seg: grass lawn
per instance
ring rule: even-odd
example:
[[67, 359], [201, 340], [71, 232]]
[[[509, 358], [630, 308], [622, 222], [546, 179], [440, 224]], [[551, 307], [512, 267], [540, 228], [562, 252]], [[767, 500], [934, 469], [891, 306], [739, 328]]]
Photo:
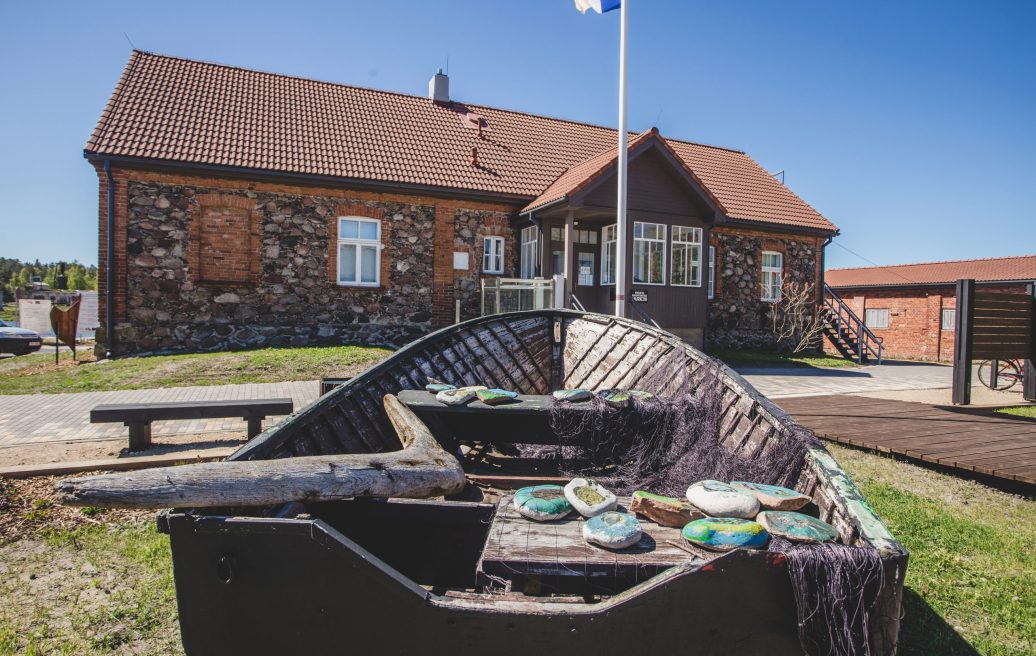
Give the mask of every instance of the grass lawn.
[[1029, 405], [1027, 406], [1023, 406], [1000, 408], [996, 410], [996, 412], [1006, 414], [1023, 417], [1036, 418], [1036, 405]]
[[73, 362], [69, 353], [62, 354], [60, 362], [55, 365], [53, 353], [43, 353], [0, 360], [0, 394], [61, 393], [222, 384], [306, 380], [356, 374], [390, 354], [391, 350], [378, 347], [348, 346], [329, 347], [270, 348], [249, 351], [122, 358], [94, 363], [92, 354], [80, 352], [79, 363]]
[[0, 320], [7, 321], [17, 321], [17, 306], [15, 302], [0, 304]]
[[[834, 455], [860, 485], [871, 504], [910, 551], [899, 652], [903, 656], [980, 654], [1002, 656], [1036, 653], [1036, 503], [886, 457], [833, 446]], [[83, 511], [54, 507], [26, 492], [18, 505], [0, 503], [0, 528], [6, 512], [18, 514], [15, 530], [0, 533], [0, 623], [0, 654], [180, 653], [168, 538], [156, 533], [150, 514], [129, 518], [88, 509], [90, 524], [69, 525], [69, 514]], [[60, 528], [45, 528], [46, 513], [65, 512]]]
[[857, 363], [842, 357], [824, 353], [818, 354], [810, 354], [788, 355], [762, 351], [742, 350], [726, 350], [718, 349], [707, 353], [731, 365], [760, 365], [764, 366], [773, 365], [826, 368], [859, 367]]

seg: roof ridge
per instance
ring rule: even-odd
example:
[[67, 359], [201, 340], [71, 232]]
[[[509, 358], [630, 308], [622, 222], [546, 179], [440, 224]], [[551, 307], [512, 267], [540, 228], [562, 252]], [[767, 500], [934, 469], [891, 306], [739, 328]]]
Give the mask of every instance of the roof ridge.
[[885, 269], [901, 267], [918, 266], [927, 266], [941, 264], [949, 264], [969, 262], [979, 262], [1000, 261], [1013, 259], [1036, 258], [1036, 254], [1028, 254], [1024, 255], [1020, 255], [996, 257], [959, 259], [898, 264], [882, 265], [877, 265], [865, 267], [849, 267], [828, 269], [827, 272], [842, 271], [853, 271], [879, 269]]
[[[336, 86], [421, 100], [429, 100], [426, 96], [398, 91], [368, 87], [358, 85], [272, 71], [246, 67], [203, 59], [199, 59], [138, 49], [134, 49], [132, 53], [161, 58], [170, 59], [265, 75], [269, 75], [282, 78]], [[479, 108], [542, 119], [555, 121], [618, 133], [618, 128], [594, 123], [544, 114], [538, 114], [523, 110], [505, 108], [451, 99], [451, 103], [461, 104], [474, 108]], [[747, 155], [747, 152], [739, 149], [681, 139], [663, 137], [670, 140], [689, 145]], [[639, 136], [643, 132], [628, 131]]]

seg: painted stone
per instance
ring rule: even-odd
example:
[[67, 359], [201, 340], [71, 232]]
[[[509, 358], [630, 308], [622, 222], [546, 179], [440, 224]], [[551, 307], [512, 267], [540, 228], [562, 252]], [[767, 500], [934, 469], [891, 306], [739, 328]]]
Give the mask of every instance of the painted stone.
[[656, 397], [653, 393], [641, 390], [629, 390], [629, 396], [633, 399], [640, 401], [646, 401], [654, 399]]
[[593, 397], [593, 393], [588, 390], [580, 388], [575, 389], [557, 390], [552, 393], [553, 398], [558, 401], [577, 402], [581, 402], [589, 400]]
[[706, 480], [695, 483], [688, 488], [686, 495], [688, 500], [695, 506], [711, 517], [727, 517], [749, 519], [753, 518], [759, 511], [760, 504], [754, 495], [742, 490], [736, 489], [725, 483], [713, 480]]
[[792, 489], [778, 486], [741, 481], [734, 481], [729, 484], [735, 488], [751, 493], [755, 496], [764, 510], [797, 511], [810, 503], [810, 497]]
[[430, 383], [425, 386], [425, 390], [427, 391], [436, 393], [444, 391], [456, 389], [456, 386], [444, 383]]
[[468, 386], [459, 388], [441, 391], [436, 394], [436, 400], [446, 405], [463, 405], [473, 400], [479, 390], [485, 390], [486, 388], [482, 386]]
[[702, 518], [689, 523], [682, 529], [682, 536], [693, 544], [708, 549], [718, 551], [730, 551], [738, 548], [761, 549], [765, 547], [769, 539], [769, 535], [764, 527], [756, 521], [734, 518]]
[[499, 405], [515, 401], [519, 396], [517, 392], [510, 391], [497, 388], [477, 390], [476, 394], [478, 400], [487, 405]]
[[614, 511], [611, 511], [592, 517], [585, 522], [582, 529], [583, 538], [589, 543], [611, 549], [622, 549], [636, 544], [642, 536], [642, 528], [639, 521], [632, 514]]
[[598, 397], [602, 399], [609, 404], [616, 407], [626, 407], [629, 403], [631, 397], [629, 392], [625, 390], [611, 389], [605, 389], [607, 390], [602, 390], [597, 393]]
[[705, 514], [685, 500], [655, 494], [645, 491], [635, 491], [632, 496], [630, 510], [662, 526], [679, 528], [696, 519], [704, 518]]
[[524, 517], [537, 521], [547, 521], [560, 519], [568, 515], [572, 510], [572, 506], [567, 499], [563, 488], [558, 485], [539, 485], [521, 488], [517, 490], [513, 499], [513, 505], [517, 512]]
[[575, 478], [566, 485], [564, 489], [565, 496], [575, 509], [579, 513], [585, 517], [592, 517], [608, 511], [614, 510], [617, 505], [617, 499], [615, 495], [596, 482], [583, 478]]
[[791, 541], [802, 542], [828, 542], [837, 540], [839, 536], [835, 528], [822, 520], [801, 513], [782, 511], [765, 511], [758, 514], [756, 519], [770, 534], [782, 537]]

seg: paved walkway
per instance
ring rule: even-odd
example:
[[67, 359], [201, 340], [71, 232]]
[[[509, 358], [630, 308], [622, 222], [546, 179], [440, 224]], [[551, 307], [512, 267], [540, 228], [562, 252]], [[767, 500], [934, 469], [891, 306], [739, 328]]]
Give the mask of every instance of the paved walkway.
[[950, 388], [952, 384], [952, 367], [946, 365], [903, 361], [887, 361], [883, 364], [862, 367], [826, 368], [799, 367], [795, 368], [753, 367], [736, 367], [737, 371], [762, 393], [771, 398], [844, 394], [891, 390], [909, 390]]
[[[319, 381], [298, 381], [293, 382], [207, 386], [100, 392], [0, 396], [0, 448], [33, 444], [110, 439], [127, 439], [127, 428], [121, 424], [90, 424], [88, 419], [92, 406], [108, 403], [160, 402], [273, 398], [292, 398], [297, 411], [318, 397]], [[153, 422], [153, 436], [236, 431], [245, 434], [246, 422], [240, 419], [227, 418]], [[279, 421], [279, 418], [268, 418], [264, 424]]]

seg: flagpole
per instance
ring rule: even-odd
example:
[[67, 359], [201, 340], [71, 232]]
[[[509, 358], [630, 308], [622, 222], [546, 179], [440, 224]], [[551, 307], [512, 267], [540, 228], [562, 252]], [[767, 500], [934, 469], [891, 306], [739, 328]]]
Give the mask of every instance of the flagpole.
[[619, 116], [618, 139], [618, 183], [616, 241], [616, 271], [615, 316], [626, 317], [626, 296], [627, 288], [626, 275], [627, 225], [626, 216], [627, 194], [627, 122], [626, 111], [627, 103], [626, 58], [627, 8], [630, 0], [622, 0], [620, 8], [620, 54], [619, 77]]

